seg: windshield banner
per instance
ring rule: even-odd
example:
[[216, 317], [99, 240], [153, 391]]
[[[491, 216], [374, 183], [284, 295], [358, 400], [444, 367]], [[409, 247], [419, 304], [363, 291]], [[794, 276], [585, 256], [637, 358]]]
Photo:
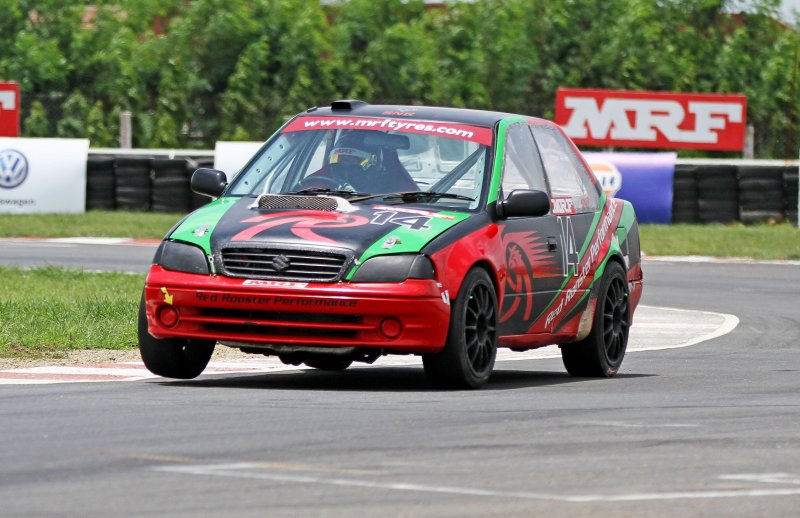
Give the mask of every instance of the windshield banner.
[[356, 117], [320, 117], [302, 116], [292, 120], [281, 132], [291, 132], [326, 129], [351, 129], [385, 131], [425, 134], [475, 142], [484, 145], [492, 145], [492, 129], [483, 127], [434, 121], [430, 121], [384, 118]]
[[585, 152], [582, 153], [607, 195], [630, 201], [634, 207], [639, 223], [672, 223], [673, 179], [677, 154], [673, 152], [652, 153], [630, 152], [615, 153]]

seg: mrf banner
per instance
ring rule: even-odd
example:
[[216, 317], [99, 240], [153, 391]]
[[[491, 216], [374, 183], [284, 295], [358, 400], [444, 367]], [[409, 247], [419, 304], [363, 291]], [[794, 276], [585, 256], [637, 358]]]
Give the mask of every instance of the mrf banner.
[[746, 123], [746, 96], [739, 95], [704, 94], [559, 88], [556, 95], [556, 123], [562, 126], [569, 137], [578, 145], [672, 149], [699, 149], [729, 151], [739, 151], [743, 149]]
[[656, 153], [606, 153], [582, 152], [585, 158], [608, 195], [630, 201], [633, 205], [640, 223], [672, 223], [673, 180], [677, 154], [672, 152]]
[[86, 173], [86, 166], [88, 155], [89, 141], [85, 139], [11, 138], [0, 138], [0, 213], [79, 213], [85, 211]]

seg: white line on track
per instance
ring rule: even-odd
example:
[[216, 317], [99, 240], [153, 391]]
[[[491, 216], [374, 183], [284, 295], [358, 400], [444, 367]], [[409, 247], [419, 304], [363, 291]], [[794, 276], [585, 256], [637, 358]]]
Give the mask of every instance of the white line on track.
[[[640, 305], [636, 313], [629, 340], [628, 353], [652, 351], [692, 346], [724, 335], [732, 331], [740, 322], [736, 316], [727, 314]], [[33, 384], [126, 381], [140, 381], [157, 377], [148, 372], [141, 362], [129, 362], [101, 365], [45, 366], [0, 370], [0, 384]], [[300, 370], [308, 367], [284, 365], [276, 358], [250, 358], [243, 360], [211, 361], [203, 375], [238, 374], [254, 374]], [[558, 347], [551, 346], [517, 353], [508, 349], [499, 349], [496, 362], [536, 360], [561, 357]], [[379, 359], [377, 365], [386, 367], [407, 366], [418, 366], [422, 363], [418, 356], [387, 356]]]
[[[179, 466], [162, 466], [151, 468], [157, 471], [187, 475], [220, 477], [335, 486], [344, 486], [364, 488], [426, 493], [437, 493], [478, 497], [495, 497], [515, 499], [556, 501], [577, 503], [704, 499], [734, 498], [776, 496], [800, 496], [800, 487], [771, 488], [751, 487], [732, 489], [719, 489], [611, 494], [598, 495], [594, 494], [574, 495], [507, 491], [464, 487], [427, 485], [416, 483], [368, 480], [353, 478], [328, 477], [282, 473], [264, 467], [261, 463], [239, 463]], [[718, 477], [727, 480], [733, 480], [734, 474]], [[750, 475], [749, 482], [762, 482]]]

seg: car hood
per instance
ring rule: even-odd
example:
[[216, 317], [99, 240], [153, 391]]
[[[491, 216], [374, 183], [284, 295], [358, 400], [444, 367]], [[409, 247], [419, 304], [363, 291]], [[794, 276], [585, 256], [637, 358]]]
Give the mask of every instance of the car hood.
[[[470, 217], [470, 213], [453, 211], [439, 211], [404, 203], [386, 203], [382, 200], [369, 200], [351, 204], [340, 198], [324, 196], [299, 197], [291, 208], [257, 209], [258, 201], [255, 197], [238, 198], [228, 197], [219, 199], [189, 215], [169, 234], [168, 238], [193, 243], [203, 248], [207, 255], [213, 255], [226, 247], [243, 247], [274, 246], [298, 249], [340, 249], [362, 261], [376, 255], [419, 252], [427, 243], [447, 230]], [[318, 200], [339, 202], [336, 210], [322, 210], [311, 208]], [[293, 202], [294, 197], [280, 197]]]

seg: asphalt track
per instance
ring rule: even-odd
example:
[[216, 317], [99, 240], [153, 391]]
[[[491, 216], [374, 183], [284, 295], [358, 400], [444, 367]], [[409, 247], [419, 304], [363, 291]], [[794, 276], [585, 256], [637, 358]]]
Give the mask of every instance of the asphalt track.
[[[606, 380], [570, 378], [557, 358], [541, 357], [499, 361], [495, 375], [484, 391], [446, 392], [430, 390], [418, 363], [375, 365], [334, 374], [305, 370], [281, 370], [270, 373], [214, 374], [189, 382], [148, 378], [127, 382], [0, 386], [0, 416], [3, 438], [0, 448], [0, 516], [206, 516], [652, 516], [797, 516], [800, 508], [800, 376], [800, 267], [794, 265], [694, 263], [648, 260], [644, 263], [646, 286], [641, 324], [619, 376]], [[740, 321], [730, 333], [691, 345], [691, 339], [730, 319], [733, 314]], [[45, 253], [55, 265], [59, 251]], [[663, 307], [706, 312], [658, 310]]]

